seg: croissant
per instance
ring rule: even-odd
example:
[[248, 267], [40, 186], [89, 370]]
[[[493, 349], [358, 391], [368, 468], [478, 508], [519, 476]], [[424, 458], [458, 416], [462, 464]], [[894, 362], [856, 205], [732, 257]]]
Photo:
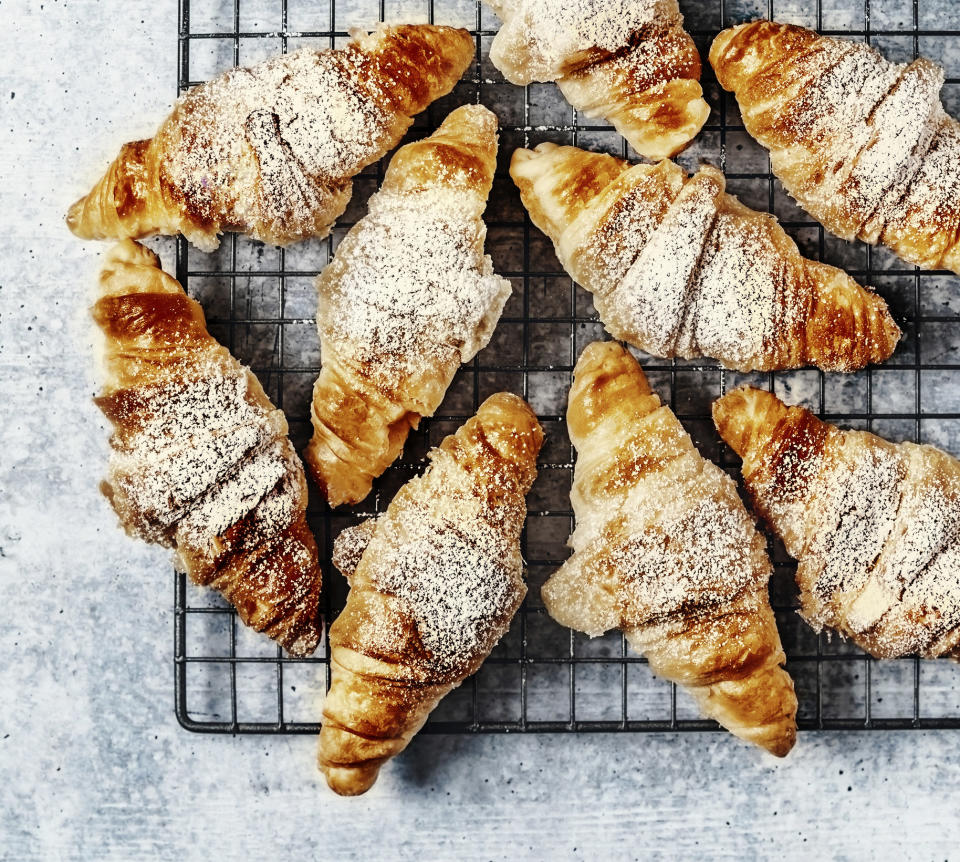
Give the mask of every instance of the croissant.
[[411, 480], [401, 489], [382, 516], [339, 534], [334, 547], [334, 562], [351, 583], [345, 609], [330, 628], [332, 682], [324, 704], [318, 763], [332, 789], [343, 796], [364, 793], [375, 781], [382, 764], [405, 748], [442, 697], [475, 671], [507, 629], [526, 592], [519, 541], [526, 513], [525, 496], [536, 475], [536, 460], [544, 435], [531, 409], [519, 397], [501, 392], [485, 400], [474, 417], [430, 453], [431, 464], [423, 476]]
[[645, 654], [653, 672], [687, 689], [704, 713], [736, 735], [782, 757], [795, 743], [797, 702], [792, 681], [782, 666], [785, 659], [766, 588], [772, 570], [763, 541], [746, 511], [729, 476], [699, 454], [674, 414], [653, 394], [637, 361], [619, 344], [597, 342], [587, 346], [576, 365], [567, 416], [570, 438], [578, 452], [571, 498], [578, 525], [570, 541], [574, 554], [543, 586], [542, 597], [548, 613], [560, 623], [596, 636], [612, 628], [622, 628], [631, 647]]
[[632, 165], [611, 156], [545, 143], [532, 150], [516, 150], [509, 169], [533, 222], [552, 239], [560, 262], [573, 278], [592, 292], [598, 313], [609, 333], [657, 357], [714, 357], [729, 368], [741, 370], [775, 370], [813, 364], [825, 370], [848, 372], [889, 357], [901, 336], [883, 300], [857, 284], [841, 270], [803, 257], [773, 216], [750, 210], [726, 192], [723, 174], [707, 165], [691, 178], [674, 162]]
[[493, 180], [497, 150], [497, 119], [487, 108], [472, 104], [454, 110], [432, 136], [401, 148], [392, 159], [379, 192], [369, 201], [369, 213], [341, 241], [334, 259], [318, 279], [319, 304], [317, 316], [323, 365], [314, 389], [312, 411], [314, 434], [305, 454], [308, 466], [331, 506], [361, 501], [370, 491], [372, 482], [398, 457], [410, 429], [437, 409], [458, 368], [488, 343], [511, 289], [510, 282], [494, 274], [489, 256], [484, 255], [485, 226], [481, 218]]
[[318, 607], [321, 579], [315, 542], [304, 518], [308, 492], [302, 467], [287, 437], [287, 424], [281, 411], [273, 407], [254, 375], [208, 334], [201, 307], [161, 270], [155, 254], [129, 239], [110, 250], [100, 280], [100, 293], [92, 314], [101, 331], [104, 385], [96, 403], [114, 426], [108, 479], [101, 486], [128, 534], [176, 549], [178, 566], [198, 584], [215, 588], [235, 606], [242, 622], [268, 635], [296, 656], [312, 654], [320, 638]]
[[555, 81], [569, 103], [587, 116], [606, 118], [640, 155], [656, 160], [667, 158], [682, 150], [699, 132], [710, 112], [699, 83], [701, 62], [693, 41], [683, 28], [683, 19], [676, 0], [576, 0], [485, 0], [504, 23], [490, 45], [490, 59], [509, 81], [520, 86], [536, 81]]
[[769, 392], [742, 387], [714, 403], [713, 418], [723, 439], [743, 458], [743, 478], [755, 508], [784, 543], [786, 550], [799, 561], [797, 573], [802, 615], [818, 632], [825, 627], [838, 630], [876, 658], [893, 658], [913, 654], [930, 658], [960, 654], [960, 462], [934, 447], [907, 442], [896, 445], [865, 431], [844, 431], [823, 422], [802, 407], [788, 407]]
[[351, 197], [351, 177], [395, 147], [412, 123], [411, 117], [451, 90], [474, 56], [474, 41], [466, 30], [425, 26], [385, 27], [357, 37], [343, 48], [328, 51], [302, 50], [247, 68], [236, 68], [186, 93], [152, 139], [128, 143], [93, 190], [70, 208], [66, 223], [76, 235], [90, 240], [181, 233], [203, 251], [217, 248], [221, 231], [233, 229], [277, 246], [327, 234]]
[[927, 268], [944, 268], [960, 273], [960, 123], [946, 114], [939, 98], [945, 75], [940, 67], [923, 57], [909, 64], [890, 63], [867, 44], [822, 36], [798, 26], [759, 21], [722, 31], [711, 47], [710, 58], [721, 86], [735, 93], [747, 131], [770, 151], [772, 169], [801, 206], [829, 230], [848, 241], [857, 238], [872, 244], [883, 243], [907, 262]]

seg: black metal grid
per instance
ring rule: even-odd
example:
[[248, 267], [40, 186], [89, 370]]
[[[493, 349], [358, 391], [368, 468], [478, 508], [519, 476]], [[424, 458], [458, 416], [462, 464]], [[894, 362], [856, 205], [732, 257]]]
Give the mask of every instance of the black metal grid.
[[[489, 229], [487, 250], [515, 288], [490, 346], [460, 372], [438, 414], [412, 435], [402, 458], [376, 485], [373, 494], [354, 510], [332, 512], [314, 499], [308, 514], [320, 545], [325, 577], [324, 612], [329, 622], [342, 607], [347, 586], [329, 563], [332, 541], [341, 528], [384, 509], [396, 489], [421, 467], [425, 451], [461, 424], [489, 393], [507, 388], [531, 400], [548, 435], [522, 541], [530, 591], [510, 631], [481, 670], [438, 707], [423, 732], [715, 730], [672, 685], [653, 679], [643, 658], [630, 654], [619, 632], [592, 641], [551, 621], [539, 602], [539, 587], [566, 555], [565, 541], [573, 525], [568, 496], [574, 457], [562, 416], [573, 364], [583, 346], [603, 334], [588, 296], [564, 274], [547, 240], [531, 224], [505, 171], [512, 149], [549, 140], [633, 156], [609, 126], [581, 122], [552, 84], [517, 88], [505, 82], [486, 57], [497, 19], [476, 0], [180, 0], [178, 86], [181, 91], [223, 69], [304, 45], [342, 45], [349, 27], [381, 20], [443, 23], [469, 27], [476, 38], [476, 62], [455, 91], [416, 120], [410, 138], [426, 135], [458, 103], [481, 101], [501, 118], [500, 165], [486, 217]], [[729, 189], [752, 207], [776, 213], [807, 255], [839, 265], [886, 297], [907, 336], [894, 357], [882, 366], [844, 377], [812, 370], [760, 375], [733, 374], [710, 362], [663, 361], [639, 354], [652, 383], [683, 421], [703, 452], [736, 473], [735, 460], [718, 439], [710, 419], [710, 402], [730, 386], [757, 381], [843, 425], [868, 428], [890, 438], [928, 441], [960, 453], [960, 277], [916, 271], [884, 251], [833, 239], [794, 206], [770, 173], [766, 153], [747, 137], [733, 99], [720, 91], [705, 60], [703, 83], [713, 111], [700, 137], [679, 160], [691, 170], [703, 158], [726, 170]], [[312, 281], [381, 180], [386, 159], [357, 178], [353, 202], [329, 240], [278, 250], [229, 235], [215, 255], [200, 254], [178, 240], [176, 276], [206, 308], [211, 331], [257, 372], [274, 401], [286, 410], [297, 447], [309, 438], [309, 395], [319, 364]], [[213, 593], [196, 590], [180, 574], [175, 577], [175, 708], [182, 726], [198, 732], [315, 733], [329, 671], [326, 642], [311, 659], [294, 659], [237, 623], [235, 613]], [[800, 701], [799, 725], [808, 729], [960, 728], [960, 667], [949, 662], [875, 661], [843, 641], [813, 634], [798, 617], [792, 565], [779, 543], [770, 542], [775, 566], [771, 595]], [[948, 0], [788, 0], [680, 2], [704, 60], [711, 39], [723, 26], [763, 15], [815, 27], [821, 32], [868, 40], [898, 61], [925, 54], [946, 63], [949, 77], [944, 95], [949, 111], [960, 114], [960, 8]]]

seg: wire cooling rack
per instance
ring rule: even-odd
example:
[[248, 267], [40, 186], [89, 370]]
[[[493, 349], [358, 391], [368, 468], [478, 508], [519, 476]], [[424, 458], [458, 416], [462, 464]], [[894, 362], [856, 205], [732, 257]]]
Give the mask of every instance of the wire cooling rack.
[[[378, 481], [370, 497], [355, 509], [332, 512], [313, 495], [308, 515], [320, 545], [325, 578], [324, 613], [330, 623], [345, 603], [346, 583], [329, 563], [333, 539], [341, 529], [384, 509], [397, 489], [423, 466], [424, 453], [469, 417], [484, 398], [498, 390], [512, 390], [532, 403], [546, 431], [539, 476], [531, 493], [522, 550], [528, 565], [528, 596], [510, 631], [477, 674], [443, 700], [424, 732], [711, 730], [684, 693], [653, 677], [643, 659], [629, 652], [619, 632], [592, 640], [561, 627], [544, 614], [539, 587], [567, 554], [565, 543], [574, 523], [568, 497], [575, 457], [562, 420], [573, 364], [583, 346], [604, 335], [588, 295], [566, 277], [546, 239], [528, 220], [505, 169], [513, 149], [549, 140], [635, 157], [609, 126], [583, 122], [550, 84], [518, 88], [504, 81], [487, 57], [498, 20], [474, 0], [180, 0], [178, 81], [180, 92], [230, 67], [306, 46], [342, 45], [352, 27], [369, 27], [376, 21], [449, 24], [469, 28], [476, 38], [476, 61], [454, 92], [416, 119], [410, 138], [427, 135], [455, 105], [479, 101], [494, 110], [501, 120], [500, 163], [487, 211], [487, 250], [515, 288], [490, 345], [459, 372], [439, 412], [412, 434], [400, 461]], [[735, 457], [720, 443], [710, 419], [710, 403], [728, 388], [749, 380], [844, 426], [866, 428], [892, 439], [932, 442], [960, 455], [960, 277], [911, 269], [884, 251], [833, 239], [796, 207], [770, 173], [767, 155], [744, 131], [733, 98], [721, 92], [704, 60], [703, 86], [713, 110], [702, 134], [678, 160], [691, 170], [703, 159], [725, 169], [729, 190], [753, 208], [775, 212], [806, 255], [838, 265], [885, 296], [907, 335], [889, 362], [854, 375], [826, 375], [816, 370], [754, 375], [728, 373], [712, 362], [663, 361], [639, 354], [652, 384], [682, 420], [703, 453], [735, 472]], [[203, 254], [178, 241], [176, 271], [180, 282], [205, 306], [211, 331], [258, 374], [270, 396], [285, 410], [298, 449], [309, 437], [309, 399], [320, 364], [312, 282], [383, 177], [386, 159], [357, 177], [353, 202], [329, 239], [279, 250], [229, 235], [215, 254]], [[330, 673], [326, 642], [311, 659], [293, 659], [237, 622], [234, 612], [213, 592], [197, 590], [180, 574], [175, 577], [175, 711], [184, 728], [204, 732], [257, 733], [315, 732]], [[771, 596], [800, 702], [799, 726], [826, 729], [960, 728], [960, 666], [946, 661], [875, 661], [842, 640], [816, 635], [798, 618], [793, 564], [773, 540]], [[960, 116], [960, 6], [952, 0], [746, 0], [737, 2], [680, 2], [703, 58], [713, 36], [723, 27], [762, 15], [869, 42], [897, 61], [923, 54], [944, 64], [949, 74], [943, 97], [949, 111]]]

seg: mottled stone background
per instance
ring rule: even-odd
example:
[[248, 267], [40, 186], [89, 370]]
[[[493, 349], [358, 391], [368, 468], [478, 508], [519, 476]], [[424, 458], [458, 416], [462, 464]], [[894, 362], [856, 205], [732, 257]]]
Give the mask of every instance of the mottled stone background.
[[[172, 707], [172, 580], [167, 554], [126, 539], [96, 488], [106, 456], [107, 429], [93, 406], [87, 303], [103, 248], [74, 240], [61, 223], [65, 208], [96, 179], [119, 142], [150, 134], [175, 93], [176, 3], [10, 0], [0, 3], [0, 195], [4, 265], [0, 279], [0, 594], [0, 859], [50, 859], [419, 859], [812, 858], [949, 858], [960, 836], [956, 805], [960, 782], [955, 733], [804, 733], [788, 761], [773, 761], [724, 734], [420, 737], [361, 800], [340, 800], [329, 793], [313, 767], [314, 739], [191, 735], [177, 725]], [[922, 1], [924, 26], [960, 26], [956, 3]], [[876, 0], [872, 10], [892, 27], [909, 25], [913, 3]], [[824, 1], [830, 27], [856, 27], [840, 0]], [[414, 19], [424, 6], [386, 2], [387, 17]], [[778, 4], [778, 14], [808, 21], [813, 3]], [[959, 391], [947, 378], [930, 390], [946, 404]], [[757, 158], [747, 140], [727, 157]], [[742, 17], [765, 10], [766, 3], [734, 10]], [[959, 451], [948, 428], [938, 442]], [[169, 264], [172, 243], [154, 243]], [[950, 330], [941, 333], [946, 354], [953, 352]], [[688, 18], [710, 7], [685, 3]], [[309, 14], [323, 18], [325, 6], [310, 2]], [[562, 400], [562, 391], [545, 388], [542, 397]], [[948, 305], [957, 280], [942, 286]], [[955, 44], [936, 56], [949, 63]], [[473, 3], [460, 0], [468, 24]]]

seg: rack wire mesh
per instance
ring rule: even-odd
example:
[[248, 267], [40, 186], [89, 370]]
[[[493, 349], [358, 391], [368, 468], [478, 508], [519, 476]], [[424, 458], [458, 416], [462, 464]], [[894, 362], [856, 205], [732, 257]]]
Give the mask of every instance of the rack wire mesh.
[[[498, 271], [512, 280], [514, 291], [490, 345], [460, 371], [438, 413], [412, 434], [401, 460], [378, 481], [371, 496], [355, 509], [332, 512], [313, 496], [308, 514], [318, 540], [325, 577], [324, 614], [329, 624], [344, 605], [346, 582], [329, 564], [333, 539], [341, 529], [384, 509], [397, 489], [421, 468], [426, 451], [463, 422], [489, 393], [508, 389], [529, 399], [547, 433], [522, 544], [530, 591], [510, 631], [479, 671], [438, 706], [424, 732], [594, 731], [673, 731], [715, 729], [675, 687], [653, 677], [644, 659], [629, 652], [619, 632], [592, 640], [557, 625], [543, 611], [538, 588], [567, 554], [565, 543], [573, 525], [568, 496], [574, 458], [562, 418], [573, 365], [582, 346], [604, 335], [588, 295], [565, 275], [545, 237], [532, 226], [505, 171], [512, 149], [552, 140], [637, 158], [608, 125], [583, 122], [550, 83], [518, 88], [506, 82], [487, 58], [498, 20], [479, 0], [179, 0], [179, 92], [228, 68], [306, 46], [342, 45], [352, 27], [369, 27], [376, 21], [449, 24], [468, 28], [476, 39], [476, 60], [454, 92], [416, 119], [409, 138], [428, 134], [454, 105], [480, 101], [496, 112], [501, 120], [500, 163], [486, 215], [487, 247]], [[891, 439], [932, 442], [960, 455], [960, 277], [917, 271], [882, 250], [835, 240], [797, 208], [770, 173], [767, 155], [745, 132], [734, 100], [720, 90], [705, 62], [703, 85], [713, 111], [701, 135], [678, 160], [691, 170], [703, 159], [724, 169], [730, 190], [750, 206], [775, 213], [806, 255], [843, 267], [886, 297], [907, 335], [889, 362], [853, 375], [826, 375], [816, 370], [746, 376], [722, 370], [715, 362], [662, 361], [638, 353], [653, 385], [681, 419], [703, 452], [736, 475], [735, 458], [720, 442], [710, 420], [710, 403], [728, 388], [746, 381], [759, 383], [841, 425], [870, 429]], [[258, 374], [269, 394], [286, 412], [295, 444], [302, 448], [309, 436], [309, 398], [319, 364], [313, 280], [378, 186], [389, 157], [358, 176], [352, 203], [329, 239], [280, 250], [230, 235], [214, 254], [201, 254], [179, 239], [175, 271], [181, 283], [205, 306], [211, 331]], [[230, 606], [175, 574], [175, 708], [182, 726], [198, 732], [259, 733], [315, 733], [330, 670], [326, 642], [311, 659], [295, 659], [239, 624]], [[948, 661], [875, 661], [843, 640], [813, 633], [798, 617], [794, 567], [778, 542], [770, 540], [775, 569], [770, 592], [800, 702], [799, 723], [803, 729], [960, 728], [960, 667]], [[960, 6], [949, 0], [680, 0], [688, 27], [705, 57], [711, 38], [723, 27], [762, 15], [869, 42], [898, 62], [926, 54], [947, 67], [944, 101], [951, 114], [960, 115]]]

